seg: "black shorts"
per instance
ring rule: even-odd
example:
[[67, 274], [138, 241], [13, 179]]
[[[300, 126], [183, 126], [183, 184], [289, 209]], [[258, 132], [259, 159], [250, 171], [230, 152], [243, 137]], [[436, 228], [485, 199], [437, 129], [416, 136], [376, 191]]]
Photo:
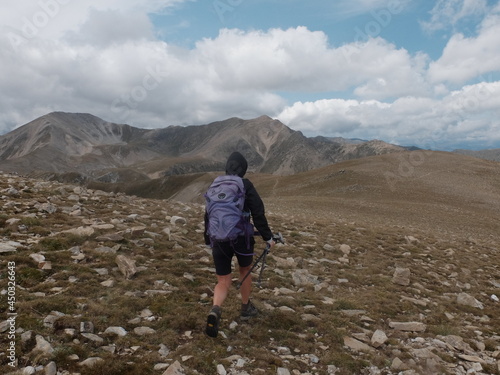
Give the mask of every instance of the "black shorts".
[[250, 245], [248, 249], [246, 238], [241, 236], [234, 241], [230, 242], [214, 242], [212, 248], [212, 253], [217, 275], [222, 276], [230, 274], [232, 272], [231, 265], [233, 256], [236, 255], [239, 267], [246, 267], [252, 264], [254, 252], [253, 251], [255, 241], [253, 237], [250, 237]]

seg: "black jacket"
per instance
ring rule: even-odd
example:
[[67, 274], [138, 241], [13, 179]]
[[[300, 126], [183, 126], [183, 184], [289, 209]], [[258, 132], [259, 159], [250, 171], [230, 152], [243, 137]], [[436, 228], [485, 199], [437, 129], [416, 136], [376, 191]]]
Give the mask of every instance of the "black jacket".
[[[234, 152], [229, 158], [226, 165], [226, 174], [231, 175], [237, 175], [242, 177], [246, 193], [245, 198], [244, 211], [250, 212], [253, 224], [265, 242], [272, 239], [273, 235], [268, 223], [265, 213], [264, 203], [258, 193], [251, 181], [243, 177], [245, 175], [248, 165], [246, 160], [239, 152]], [[207, 234], [208, 222], [208, 215], [205, 211], [205, 227], [204, 236], [206, 244], [210, 244], [210, 240]]]

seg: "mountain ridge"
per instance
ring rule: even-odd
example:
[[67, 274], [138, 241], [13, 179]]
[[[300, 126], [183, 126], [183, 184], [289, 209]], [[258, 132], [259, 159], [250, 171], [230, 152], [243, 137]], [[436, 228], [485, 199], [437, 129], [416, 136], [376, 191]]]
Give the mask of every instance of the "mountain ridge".
[[53, 112], [32, 121], [0, 137], [0, 165], [5, 171], [37, 176], [76, 173], [83, 179], [98, 180], [109, 180], [109, 174], [118, 176], [120, 170], [127, 169], [134, 173], [143, 175], [146, 180], [164, 176], [223, 170], [226, 157], [235, 150], [242, 152], [248, 160], [250, 170], [257, 172], [284, 175], [306, 171], [345, 160], [391, 152], [405, 151], [402, 147], [375, 140], [364, 142], [340, 142], [320, 137], [310, 138], [265, 115], [247, 121], [235, 117], [205, 125], [173, 126], [157, 129], [141, 129], [125, 124], [112, 123], [90, 114]]
[[476, 150], [472, 150], [459, 149], [452, 151], [455, 153], [471, 156], [487, 160], [496, 161], [500, 161], [500, 149], [492, 149]]

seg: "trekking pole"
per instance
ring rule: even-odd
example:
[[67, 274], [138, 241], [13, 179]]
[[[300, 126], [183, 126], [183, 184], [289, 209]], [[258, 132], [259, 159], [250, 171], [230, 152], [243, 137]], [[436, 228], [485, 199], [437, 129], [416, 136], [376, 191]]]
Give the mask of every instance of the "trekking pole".
[[257, 259], [254, 263], [250, 270], [249, 270], [243, 278], [237, 285], [237, 289], [241, 289], [240, 288], [243, 283], [248, 277], [260, 261], [266, 257], [269, 250], [269, 245], [267, 245], [263, 252]]
[[[260, 289], [261, 285], [261, 284], [263, 272], [265, 267], [265, 263], [267, 255], [268, 254], [270, 249], [270, 245], [266, 243], [266, 247], [263, 252], [255, 262], [252, 267], [243, 278], [237, 285], [237, 289], [241, 289], [240, 288], [243, 283], [255, 268], [262, 259], [262, 263], [258, 281], [258, 285]], [[274, 237], [272, 238], [275, 243], [280, 243], [284, 244], [285, 243], [283, 237], [281, 233], [278, 233], [272, 236]]]
[[268, 244], [267, 243], [266, 248], [263, 254], [262, 263], [260, 272], [257, 284], [259, 288], [261, 288], [261, 284], [263, 272], [266, 264], [266, 259], [268, 252], [269, 254], [270, 245]]

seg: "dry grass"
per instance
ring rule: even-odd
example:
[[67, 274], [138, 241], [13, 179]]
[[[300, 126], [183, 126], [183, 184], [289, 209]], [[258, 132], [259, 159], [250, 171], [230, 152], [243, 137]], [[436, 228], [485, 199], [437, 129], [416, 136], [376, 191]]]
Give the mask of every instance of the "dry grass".
[[[60, 212], [41, 215], [33, 208], [27, 208], [36, 217], [23, 217], [13, 208], [7, 208], [0, 216], [0, 235], [15, 241], [27, 238], [6, 220], [19, 216], [27, 232], [37, 236], [37, 242], [14, 253], [1, 254], [1, 289], [6, 287], [5, 266], [10, 260], [16, 263], [18, 327], [51, 339], [56, 352], [49, 356], [31, 354], [34, 343], [19, 344], [18, 353], [23, 365], [40, 365], [54, 359], [60, 369], [86, 374], [152, 374], [155, 363], [180, 360], [189, 373], [214, 374], [218, 363], [230, 368], [227, 356], [238, 355], [248, 360], [244, 369], [250, 373], [275, 374], [277, 367], [325, 373], [328, 365], [338, 366], [340, 374], [361, 374], [368, 364], [387, 367], [394, 357], [393, 350], [401, 352], [400, 359], [407, 360], [412, 356], [402, 343], [418, 336], [432, 338], [448, 335], [459, 335], [472, 345], [480, 329], [488, 353], [499, 349], [498, 305], [487, 297], [499, 291], [490, 282], [500, 280], [498, 201], [500, 188], [498, 163], [461, 159], [460, 169], [452, 169], [448, 156], [437, 153], [416, 168], [412, 176], [399, 178], [395, 192], [380, 175], [398, 168], [398, 159], [391, 155], [344, 163], [301, 175], [288, 177], [254, 176], [255, 183], [264, 198], [273, 230], [284, 233], [287, 245], [274, 247], [272, 254], [282, 258], [293, 258], [299, 268], [305, 268], [325, 286], [316, 291], [313, 286], [295, 287], [292, 278], [293, 269], [279, 269], [277, 261], [270, 255], [261, 289], [254, 289], [253, 299], [261, 310], [261, 315], [249, 323], [240, 321], [238, 292], [233, 289], [224, 306], [221, 330], [228, 338], [209, 339], [203, 332], [215, 280], [209, 255], [201, 244], [202, 207], [171, 202], [103, 196], [98, 200], [80, 200], [80, 204], [90, 211], [89, 218], [105, 221], [140, 212], [138, 220], [126, 219], [115, 232], [136, 225], [146, 225], [148, 233], [137, 239], [126, 235], [119, 252], [133, 258], [142, 270], [127, 281], [117, 268], [114, 254], [103, 254], [94, 250], [100, 246], [115, 246], [113, 242], [99, 243], [96, 238], [110, 231], [99, 230], [90, 236], [80, 237], [56, 232], [82, 225], [81, 219]], [[354, 353], [344, 346], [342, 337], [382, 328], [391, 338], [375, 355]], [[117, 346], [114, 356], [86, 340], [76, 343], [63, 332], [66, 327], [78, 330], [81, 321], [92, 321], [105, 344]], [[388, 321], [415, 321], [425, 321], [429, 328], [422, 334], [395, 333], [388, 326]], [[39, 192], [31, 188], [27, 197], [14, 198], [21, 202], [45, 199], [56, 194], [61, 201], [66, 197], [55, 187]], [[484, 310], [458, 305], [455, 294], [465, 291], [484, 302]], [[407, 286], [394, 285], [392, 277], [396, 267], [411, 268], [411, 284]], [[93, 356], [104, 358], [104, 363], [91, 369], [82, 368], [67, 357], [76, 353], [81, 360]], [[52, 270], [40, 270], [28, 255], [41, 252], [53, 265]], [[43, 326], [43, 319], [54, 310], [66, 314], [54, 328]], [[102, 334], [109, 326], [121, 326], [130, 333], [121, 338]], [[156, 330], [155, 335], [138, 336], [133, 333], [135, 326], [148, 326]], [[68, 249], [78, 245], [87, 257], [75, 263]], [[349, 263], [339, 263], [341, 243], [350, 245]], [[186, 216], [188, 225], [171, 226], [166, 216]], [[131, 323], [145, 309], [150, 309], [155, 319]], [[370, 320], [344, 314], [343, 310], [362, 310]], [[161, 343], [171, 350], [166, 360], [157, 353]], [[285, 359], [277, 350], [286, 346], [294, 357]], [[105, 288], [100, 283], [111, 278], [116, 282], [113, 287]], [[0, 312], [5, 313], [6, 295], [0, 296]], [[308, 321], [302, 319], [302, 314], [312, 314], [321, 319]], [[292, 296], [277, 292], [281, 287], [293, 290]], [[0, 372], [9, 370], [4, 359], [0, 358]], [[146, 294], [152, 289], [163, 289], [167, 294]], [[444, 362], [456, 363], [456, 356], [443, 357]], [[309, 355], [318, 356], [319, 364], [309, 362]], [[107, 268], [107, 276], [96, 273], [97, 268]], [[162, 230], [171, 227], [171, 240]], [[238, 324], [233, 331], [229, 327], [234, 320]], [[296, 312], [281, 311], [284, 305]], [[494, 368], [488, 368], [490, 374], [499, 374]], [[182, 356], [193, 356], [183, 362]], [[0, 182], [0, 190], [8, 186]], [[330, 305], [325, 298], [334, 299]]]

